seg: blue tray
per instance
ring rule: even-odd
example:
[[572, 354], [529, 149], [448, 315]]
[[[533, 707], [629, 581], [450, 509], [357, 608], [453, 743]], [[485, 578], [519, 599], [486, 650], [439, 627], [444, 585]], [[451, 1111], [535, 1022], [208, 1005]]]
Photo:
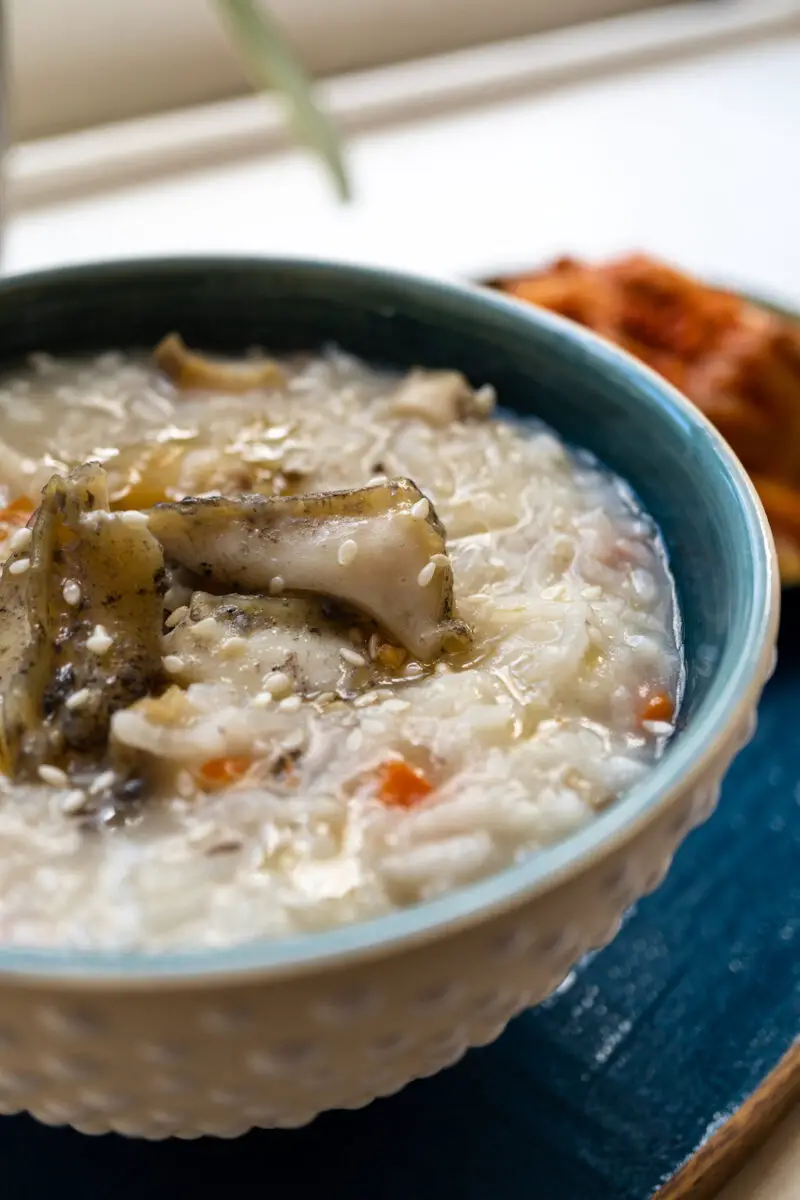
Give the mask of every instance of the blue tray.
[[607, 949], [583, 962], [551, 1000], [517, 1018], [496, 1045], [471, 1052], [458, 1066], [359, 1112], [328, 1114], [303, 1131], [255, 1132], [238, 1141], [139, 1143], [112, 1136], [92, 1140], [66, 1130], [50, 1130], [25, 1117], [0, 1119], [1, 1194], [12, 1200], [34, 1200], [79, 1189], [93, 1200], [178, 1200], [215, 1194], [313, 1195], [334, 1200], [648, 1200], [769, 1075], [800, 1032], [800, 593], [785, 596], [780, 665], [763, 698], [757, 736], [729, 773], [718, 813], [683, 846], [663, 887], [631, 913], [618, 937]]

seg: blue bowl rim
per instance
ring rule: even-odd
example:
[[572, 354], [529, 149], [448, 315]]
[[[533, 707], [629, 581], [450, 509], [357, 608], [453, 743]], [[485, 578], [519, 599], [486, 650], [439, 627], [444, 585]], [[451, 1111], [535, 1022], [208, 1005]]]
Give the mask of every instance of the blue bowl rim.
[[228, 270], [307, 273], [346, 277], [351, 283], [378, 284], [390, 289], [423, 292], [446, 307], [483, 305], [524, 329], [537, 325], [563, 346], [572, 345], [612, 374], [635, 379], [641, 392], [665, 412], [671, 409], [713, 445], [719, 470], [727, 475], [745, 519], [748, 554], [753, 566], [752, 601], [740, 641], [725, 650], [714, 685], [689, 726], [667, 756], [636, 786], [588, 825], [563, 840], [483, 880], [412, 907], [329, 930], [273, 940], [261, 939], [221, 948], [210, 947], [162, 952], [117, 951], [0, 946], [0, 981], [54, 985], [62, 988], [128, 990], [170, 987], [225, 986], [255, 978], [274, 980], [341, 967], [353, 962], [382, 957], [450, 935], [554, 889], [627, 842], [665, 810], [671, 799], [696, 783], [725, 746], [733, 728], [756, 703], [778, 627], [779, 585], [774, 546], [763, 508], [741, 464], [713, 426], [685, 397], [639, 361], [574, 323], [548, 311], [521, 303], [479, 284], [455, 282], [377, 267], [299, 257], [199, 255], [108, 260], [7, 275], [0, 283], [0, 293], [111, 278], [129, 279], [168, 272]]

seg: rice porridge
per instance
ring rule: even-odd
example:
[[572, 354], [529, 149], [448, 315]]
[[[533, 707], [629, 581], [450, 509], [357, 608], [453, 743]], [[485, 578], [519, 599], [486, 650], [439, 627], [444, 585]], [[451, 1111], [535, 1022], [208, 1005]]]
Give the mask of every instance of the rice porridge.
[[279, 361], [254, 353], [236, 363], [202, 358], [170, 334], [153, 354], [56, 361], [43, 353], [0, 385], [0, 553], [0, 941], [22, 945], [162, 949], [284, 936], [375, 916], [440, 894], [502, 868], [583, 826], [652, 768], [672, 732], [683, 672], [673, 584], [656, 528], [623, 483], [540, 425], [503, 416], [489, 382], [474, 390], [455, 370], [388, 376], [336, 351]]

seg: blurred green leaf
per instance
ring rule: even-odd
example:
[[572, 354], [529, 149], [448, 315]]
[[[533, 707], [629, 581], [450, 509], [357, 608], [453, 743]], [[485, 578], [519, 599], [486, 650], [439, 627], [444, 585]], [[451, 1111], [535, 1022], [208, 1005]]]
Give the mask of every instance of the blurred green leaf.
[[314, 100], [312, 83], [293, 51], [280, 25], [259, 0], [215, 0], [238, 47], [249, 75], [258, 87], [279, 91], [289, 104], [292, 121], [299, 139], [305, 143], [323, 160], [329, 171], [339, 196], [343, 200], [350, 199], [350, 187], [337, 131], [325, 113], [318, 108]]

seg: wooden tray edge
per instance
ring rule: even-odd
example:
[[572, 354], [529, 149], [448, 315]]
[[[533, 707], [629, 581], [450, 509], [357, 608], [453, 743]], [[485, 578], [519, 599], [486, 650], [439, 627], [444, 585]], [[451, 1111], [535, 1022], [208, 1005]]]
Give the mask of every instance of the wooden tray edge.
[[677, 1173], [654, 1194], [651, 1200], [710, 1200], [747, 1162], [800, 1100], [800, 1041], [797, 1041], [751, 1095], [744, 1102], [695, 1152], [679, 1169]]

